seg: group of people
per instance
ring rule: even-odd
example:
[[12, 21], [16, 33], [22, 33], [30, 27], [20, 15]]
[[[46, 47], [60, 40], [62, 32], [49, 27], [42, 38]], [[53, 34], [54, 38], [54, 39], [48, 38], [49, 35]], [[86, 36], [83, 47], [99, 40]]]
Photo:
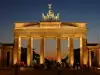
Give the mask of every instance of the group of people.
[[42, 68], [47, 69], [51, 69], [59, 67], [57, 66], [61, 66], [61, 64], [60, 63], [56, 63], [55, 61], [47, 61], [43, 64], [35, 64], [32, 66], [36, 69]]
[[[45, 61], [44, 64], [36, 64], [38, 63], [34, 64], [33, 63], [33, 68], [38, 69], [42, 68], [45, 69], [61, 69], [62, 67], [69, 68], [77, 69], [77, 71], [80, 67], [80, 64], [75, 64], [72, 66], [71, 67], [68, 63], [64, 62], [60, 63], [55, 61], [56, 60], [51, 60], [53, 61]], [[16, 62], [15, 67], [16, 73], [20, 68], [20, 64], [19, 66]]]
[[[72, 68], [78, 70], [80, 66], [79, 64], [75, 64], [71, 67], [69, 64], [64, 62], [60, 63], [59, 63], [55, 61], [47, 61], [43, 64], [34, 64], [33, 67], [35, 69], [40, 69], [51, 70], [49, 69], [53, 70], [51, 69], [57, 70], [57, 75], [60, 75], [61, 73], [62, 68], [64, 67], [68, 68]], [[15, 67], [15, 75], [18, 75], [20, 69], [20, 65], [16, 63], [14, 67]], [[85, 65], [85, 67], [86, 67], [86, 66]]]

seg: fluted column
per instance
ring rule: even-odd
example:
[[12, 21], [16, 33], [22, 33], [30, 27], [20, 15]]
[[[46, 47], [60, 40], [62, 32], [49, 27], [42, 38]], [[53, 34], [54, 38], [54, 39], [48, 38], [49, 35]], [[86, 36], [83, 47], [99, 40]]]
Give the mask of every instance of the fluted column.
[[56, 39], [56, 43], [57, 55], [57, 62], [61, 62], [61, 42], [60, 37], [57, 37]]
[[98, 56], [97, 62], [98, 60], [98, 65], [100, 68], [100, 49], [96, 50], [98, 51], [98, 55], [97, 58]]
[[14, 44], [13, 57], [13, 64], [19, 63], [18, 64], [20, 63], [21, 55], [21, 37], [14, 37]]
[[32, 52], [33, 48], [33, 39], [34, 38], [30, 37], [28, 39], [27, 52], [27, 66], [31, 66], [32, 64], [33, 54], [33, 50]]
[[83, 63], [83, 39], [84, 38], [80, 37], [80, 64], [82, 67]]
[[90, 68], [92, 63], [91, 58], [91, 51], [89, 51], [89, 66]]
[[0, 61], [0, 68], [2, 65], [2, 54], [1, 56], [2, 50], [1, 49], [2, 49], [0, 44], [0, 59], [1, 63]]
[[0, 62], [1, 60], [0, 64], [1, 62], [1, 67], [4, 67], [5, 63], [5, 59], [4, 61], [5, 57], [5, 54], [3, 49], [2, 48], [1, 53]]
[[3, 58], [4, 56], [3, 61], [3, 67], [6, 67], [7, 65], [7, 51], [5, 49], [4, 54]]
[[84, 65], [82, 64], [87, 65], [88, 63], [88, 50], [86, 45], [87, 39], [86, 41], [86, 37], [82, 37], [84, 36], [80, 37], [80, 65]]
[[85, 35], [83, 39], [84, 47], [83, 45], [84, 49], [83, 47], [84, 51], [83, 49], [84, 53], [84, 59], [83, 64], [88, 65], [89, 67], [88, 62], [89, 57], [88, 56], [89, 52], [87, 46], [87, 39]]
[[40, 64], [43, 64], [44, 62], [44, 37], [41, 37], [40, 40]]
[[68, 37], [68, 54], [69, 62], [70, 66], [73, 66], [74, 62], [74, 56], [73, 43], [73, 38], [72, 37]]
[[93, 57], [93, 61], [97, 66], [98, 64], [98, 55], [97, 57], [98, 53], [96, 49], [93, 50], [94, 54], [92, 55], [94, 55]]
[[12, 65], [13, 61], [12, 63], [13, 54], [12, 53], [12, 49], [10, 52], [10, 65]]

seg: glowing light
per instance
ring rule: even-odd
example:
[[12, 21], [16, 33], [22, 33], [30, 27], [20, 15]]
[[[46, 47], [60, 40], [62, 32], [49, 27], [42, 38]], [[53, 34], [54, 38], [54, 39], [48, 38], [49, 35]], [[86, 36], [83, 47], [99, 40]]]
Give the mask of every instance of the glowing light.
[[43, 64], [44, 62], [43, 56], [41, 54], [40, 59], [40, 64]]
[[71, 66], [73, 66], [74, 60], [72, 55], [71, 58], [70, 62]]
[[83, 64], [87, 65], [88, 60], [87, 59], [84, 55], [84, 59]]
[[17, 56], [18, 55], [14, 54], [14, 66], [17, 62]]
[[31, 57], [27, 56], [27, 66], [30, 66], [30, 58]]
[[100, 69], [100, 67], [98, 68], [96, 69]]
[[26, 69], [24, 67], [20, 67], [20, 70], [23, 71]]
[[60, 63], [61, 62], [61, 58], [59, 57], [57, 61], [58, 62]]

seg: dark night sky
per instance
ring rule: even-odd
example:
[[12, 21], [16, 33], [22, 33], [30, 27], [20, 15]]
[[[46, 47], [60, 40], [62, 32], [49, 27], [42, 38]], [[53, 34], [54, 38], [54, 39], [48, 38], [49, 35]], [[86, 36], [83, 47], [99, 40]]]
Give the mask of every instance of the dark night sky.
[[[47, 4], [50, 3], [52, 3], [53, 6], [52, 7], [54, 12], [56, 13], [60, 13], [60, 20], [64, 22], [66, 21], [67, 22], [86, 22], [88, 23], [87, 26], [89, 30], [88, 31], [88, 42], [98, 42], [98, 36], [100, 36], [100, 28], [99, 30], [100, 26], [100, 0], [0, 0], [0, 40], [5, 43], [12, 43], [13, 41], [13, 34], [14, 22], [35, 22], [33, 21], [37, 22], [41, 20], [41, 13], [44, 12], [46, 14], [48, 12], [48, 8]], [[55, 43], [55, 40], [49, 40], [46, 42], [48, 46], [53, 43]], [[48, 51], [52, 49], [56, 50], [55, 49], [55, 47], [53, 47], [57, 45], [52, 45], [52, 47], [48, 47]], [[36, 39], [34, 44], [37, 45], [39, 41], [37, 40]], [[64, 45], [64, 48], [65, 49], [68, 47], [65, 47], [67, 45]], [[37, 47], [36, 45], [36, 49], [40, 49]], [[64, 42], [64, 41], [65, 40], [61, 41]]]

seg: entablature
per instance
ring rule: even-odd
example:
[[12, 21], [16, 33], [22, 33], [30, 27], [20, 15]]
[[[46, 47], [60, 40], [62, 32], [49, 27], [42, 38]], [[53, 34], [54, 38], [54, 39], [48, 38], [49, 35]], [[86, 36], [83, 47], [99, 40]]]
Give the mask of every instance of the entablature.
[[27, 23], [29, 22], [25, 23], [24, 22], [22, 23], [15, 23], [15, 28], [13, 29], [28, 29], [41, 28], [67, 28], [71, 27], [78, 28], [86, 28], [86, 24], [88, 23], [82, 22], [83, 23], [79, 23], [75, 22], [77, 23], [71, 22], [31, 22]]
[[47, 33], [47, 34], [51, 33], [55, 33], [66, 34], [66, 33], [69, 34], [75, 33], [74, 34], [80, 33], [78, 34], [83, 33], [87, 33], [87, 29], [81, 28], [36, 28], [32, 29], [15, 29], [14, 32], [16, 33], [20, 33], [18, 34], [23, 33], [24, 34], [29, 33], [33, 33], [31, 34], [36, 33], [40, 34], [43, 33]]

